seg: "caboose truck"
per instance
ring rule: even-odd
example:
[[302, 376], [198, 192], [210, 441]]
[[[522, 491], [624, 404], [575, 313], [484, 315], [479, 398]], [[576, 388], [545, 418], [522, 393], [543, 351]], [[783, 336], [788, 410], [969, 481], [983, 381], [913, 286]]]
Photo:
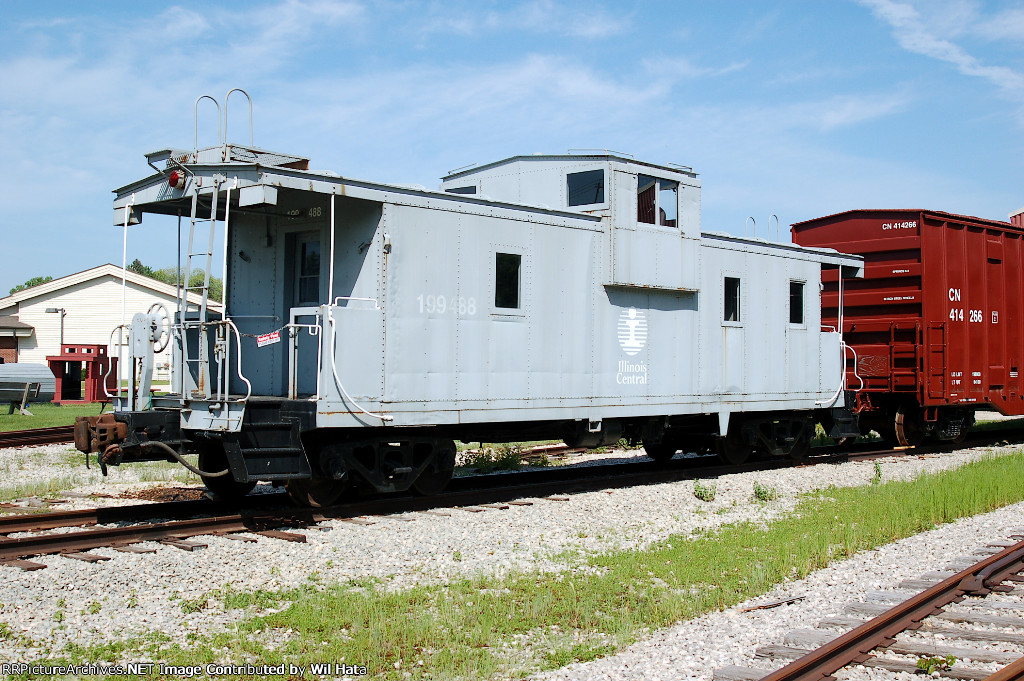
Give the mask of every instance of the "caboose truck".
[[[348, 485], [380, 492], [437, 493], [453, 475], [455, 440], [505, 441], [560, 437], [575, 446], [597, 446], [637, 437], [654, 460], [666, 460], [679, 450], [716, 449], [724, 460], [738, 463], [753, 455], [802, 456], [819, 419], [839, 435], [857, 430], [846, 409], [841, 334], [820, 326], [820, 270], [837, 268], [841, 277], [860, 276], [861, 258], [833, 251], [700, 231], [700, 182], [690, 168], [650, 164], [611, 152], [521, 156], [449, 174], [438, 191], [373, 182], [308, 169], [308, 159], [226, 142], [226, 126], [218, 146], [147, 153], [154, 174], [115, 191], [115, 224], [137, 224], [145, 212], [176, 216], [189, 237], [180, 264], [184, 282], [197, 267], [209, 274], [215, 253], [214, 228], [223, 229], [224, 314], [207, 310], [209, 283], [182, 291], [173, 316], [158, 308], [133, 316], [129, 331], [130, 387], [116, 397], [114, 414], [78, 420], [75, 445], [98, 456], [101, 466], [198, 454], [197, 468], [212, 495], [238, 499], [262, 479], [282, 484], [296, 502], [317, 506], [334, 502]], [[174, 355], [171, 394], [149, 397], [153, 346], [169, 341]], [[185, 304], [188, 291], [202, 296], [202, 305]]]

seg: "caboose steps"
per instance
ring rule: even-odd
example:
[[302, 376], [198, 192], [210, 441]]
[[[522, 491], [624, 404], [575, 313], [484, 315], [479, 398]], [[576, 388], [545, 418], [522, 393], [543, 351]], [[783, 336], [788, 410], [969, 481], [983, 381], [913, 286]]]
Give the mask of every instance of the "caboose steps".
[[246, 410], [241, 430], [236, 433], [224, 434], [223, 445], [234, 478], [242, 483], [259, 479], [274, 479], [279, 480], [310, 477], [312, 469], [302, 441], [302, 432], [311, 429], [314, 418], [314, 414], [308, 402], [299, 401], [257, 399], [250, 402]]

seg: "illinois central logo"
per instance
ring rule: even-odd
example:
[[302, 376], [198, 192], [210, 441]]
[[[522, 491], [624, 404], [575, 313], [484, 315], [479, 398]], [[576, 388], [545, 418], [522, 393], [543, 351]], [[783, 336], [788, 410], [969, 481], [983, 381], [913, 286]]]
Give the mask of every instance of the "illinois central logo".
[[618, 328], [618, 338], [620, 345], [625, 353], [630, 356], [637, 355], [645, 346], [648, 332], [646, 319], [643, 312], [633, 308], [622, 311], [619, 317]]

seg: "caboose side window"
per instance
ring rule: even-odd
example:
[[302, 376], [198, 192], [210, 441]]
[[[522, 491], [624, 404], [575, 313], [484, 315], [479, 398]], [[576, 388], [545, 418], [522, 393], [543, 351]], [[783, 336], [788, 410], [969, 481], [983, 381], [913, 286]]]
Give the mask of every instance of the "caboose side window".
[[518, 254], [496, 253], [496, 261], [495, 308], [520, 309], [520, 277], [522, 256]]
[[605, 203], [604, 187], [604, 170], [593, 170], [567, 174], [568, 206], [575, 206]]
[[637, 223], [656, 224], [663, 226], [674, 227], [678, 226], [678, 182], [644, 175], [640, 174], [638, 178], [637, 205]]
[[653, 177], [642, 175], [638, 175], [638, 185], [637, 222], [647, 224], [655, 224], [656, 220], [655, 218], [657, 209], [657, 180]]
[[724, 277], [724, 321], [731, 322], [740, 322], [740, 286], [741, 282], [740, 278]]
[[472, 195], [476, 194], [476, 186], [463, 186], [461, 187], [453, 187], [445, 189], [446, 193], [463, 194], [468, 195]]
[[670, 227], [676, 227], [678, 224], [677, 220], [678, 198], [678, 182], [663, 180], [659, 180], [659, 224]]
[[804, 324], [804, 282], [796, 281], [790, 281], [790, 303], [789, 322], [792, 324]]

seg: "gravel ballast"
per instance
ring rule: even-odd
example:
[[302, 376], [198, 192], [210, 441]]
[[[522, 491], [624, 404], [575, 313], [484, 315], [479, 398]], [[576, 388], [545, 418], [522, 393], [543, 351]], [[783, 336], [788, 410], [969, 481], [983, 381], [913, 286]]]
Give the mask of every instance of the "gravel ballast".
[[[575, 554], [645, 546], [670, 536], [747, 520], [768, 521], [792, 510], [800, 494], [825, 487], [867, 485], [875, 475], [875, 462], [853, 462], [719, 476], [715, 501], [708, 503], [695, 499], [693, 480], [576, 494], [567, 501], [532, 499], [533, 505], [475, 513], [451, 508], [449, 516], [412, 513], [396, 518], [372, 518], [372, 526], [333, 521], [305, 530], [307, 543], [301, 544], [261, 537], [251, 544], [219, 537], [194, 537], [209, 547], [190, 552], [151, 542], [156, 554], [129, 554], [101, 548], [91, 552], [111, 558], [95, 565], [54, 555], [38, 558], [48, 569], [26, 572], [7, 566], [0, 567], [0, 621], [9, 624], [13, 637], [0, 641], [0, 660], [27, 661], [58, 652], [68, 643], [86, 644], [117, 640], [156, 631], [184, 644], [190, 635], [217, 632], [252, 614], [253, 610], [225, 610], [213, 593], [227, 585], [237, 591], [271, 590], [368, 578], [380, 579], [385, 588], [402, 588], [423, 582], [441, 582], [471, 574], [504, 574], [514, 570], [565, 570]], [[1022, 525], [1020, 506], [963, 521], [856, 557], [815, 573], [802, 582], [784, 585], [759, 601], [805, 594], [801, 603], [739, 616], [735, 610], [711, 614], [654, 636], [614, 656], [585, 665], [572, 666], [542, 678], [710, 678], [714, 668], [729, 664], [750, 665], [749, 651], [792, 628], [813, 625], [813, 620], [867, 591], [888, 587], [942, 564], [940, 558], [967, 553], [985, 540], [1005, 539], [1009, 529]], [[1006, 454], [1017, 448], [998, 448], [881, 461], [883, 480], [910, 479], [923, 472], [948, 469], [990, 454]], [[28, 458], [57, 475], [69, 475], [67, 446], [0, 450], [0, 466]], [[123, 480], [88, 479], [72, 492], [114, 494], [159, 482], [139, 483], [128, 465], [119, 472]], [[768, 504], [753, 500], [754, 481], [781, 493]], [[99, 505], [96, 500], [73, 497], [73, 506]], [[642, 455], [631, 452], [614, 455], [626, 460]], [[126, 502], [118, 499], [101, 499], [105, 504]], [[197, 611], [183, 614], [185, 602]]]

